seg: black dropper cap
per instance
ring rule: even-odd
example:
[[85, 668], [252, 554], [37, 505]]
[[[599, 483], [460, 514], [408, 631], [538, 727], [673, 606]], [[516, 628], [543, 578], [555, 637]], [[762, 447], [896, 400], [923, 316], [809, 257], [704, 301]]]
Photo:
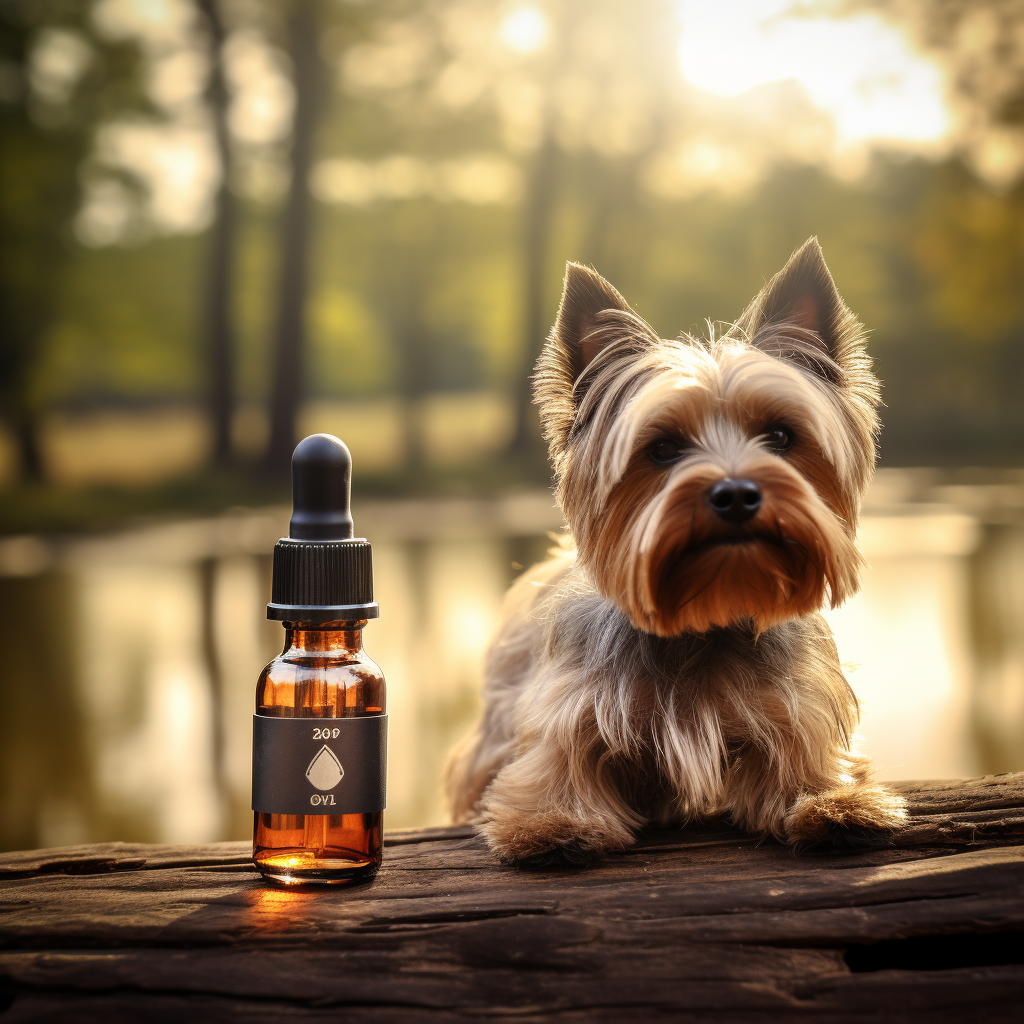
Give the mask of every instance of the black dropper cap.
[[351, 455], [343, 442], [331, 434], [313, 434], [297, 444], [292, 457], [293, 507], [288, 538], [281, 538], [274, 547], [272, 599], [266, 611], [269, 619], [312, 622], [377, 618], [379, 606], [373, 600], [371, 545], [364, 538], [353, 538], [353, 524], [350, 512]]

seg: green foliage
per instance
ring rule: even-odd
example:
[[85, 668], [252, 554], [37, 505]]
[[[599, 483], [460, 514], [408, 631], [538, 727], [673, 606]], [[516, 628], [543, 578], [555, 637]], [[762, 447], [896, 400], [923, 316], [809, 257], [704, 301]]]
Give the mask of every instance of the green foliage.
[[0, 65], [5, 85], [0, 108], [0, 289], [0, 412], [23, 439], [23, 457], [29, 471], [36, 469], [31, 430], [49, 393], [38, 372], [43, 336], [54, 321], [64, 283], [63, 272], [75, 252], [70, 227], [77, 207], [79, 174], [96, 125], [113, 112], [143, 106], [135, 50], [99, 39], [91, 29], [87, 6], [60, 0], [5, 0], [0, 6]]
[[79, 252], [68, 268], [63, 281], [61, 311], [45, 336], [34, 374], [35, 386], [49, 405], [188, 400], [202, 393], [196, 323], [197, 292], [201, 283], [197, 273], [203, 248], [201, 239], [181, 236], [157, 239], [141, 248], [112, 247]]

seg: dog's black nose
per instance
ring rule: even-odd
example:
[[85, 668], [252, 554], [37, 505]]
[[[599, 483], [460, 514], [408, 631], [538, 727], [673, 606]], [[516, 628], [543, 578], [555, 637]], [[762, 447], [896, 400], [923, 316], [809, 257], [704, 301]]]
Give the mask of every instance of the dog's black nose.
[[726, 478], [713, 485], [707, 493], [708, 502], [717, 514], [727, 521], [738, 524], [749, 520], [757, 513], [762, 503], [762, 493], [757, 484], [750, 480]]

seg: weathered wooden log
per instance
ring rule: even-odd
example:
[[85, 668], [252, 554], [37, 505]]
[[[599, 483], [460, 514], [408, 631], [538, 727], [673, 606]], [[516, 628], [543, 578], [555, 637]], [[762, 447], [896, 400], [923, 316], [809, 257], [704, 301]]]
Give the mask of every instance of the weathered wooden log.
[[388, 834], [384, 867], [374, 884], [352, 889], [293, 891], [270, 888], [258, 881], [245, 842], [183, 847], [114, 843], [0, 855], [0, 1005], [10, 1021], [313, 1020], [443, 1022], [504, 1019], [532, 1021], [866, 1021], [1018, 1021], [1024, 1016], [1024, 781], [1024, 773], [979, 779], [898, 784], [911, 803], [912, 821], [891, 847], [856, 853], [802, 856], [722, 826], [648, 832], [636, 846], [585, 871], [526, 873], [499, 865], [470, 828], [444, 828]]

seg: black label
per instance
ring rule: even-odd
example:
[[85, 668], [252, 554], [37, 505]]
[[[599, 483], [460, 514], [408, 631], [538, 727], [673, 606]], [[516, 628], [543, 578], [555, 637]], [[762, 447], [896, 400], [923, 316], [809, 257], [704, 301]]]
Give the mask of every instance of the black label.
[[349, 718], [282, 718], [253, 715], [253, 736], [252, 809], [265, 813], [330, 815], [381, 811], [385, 806], [387, 715]]

